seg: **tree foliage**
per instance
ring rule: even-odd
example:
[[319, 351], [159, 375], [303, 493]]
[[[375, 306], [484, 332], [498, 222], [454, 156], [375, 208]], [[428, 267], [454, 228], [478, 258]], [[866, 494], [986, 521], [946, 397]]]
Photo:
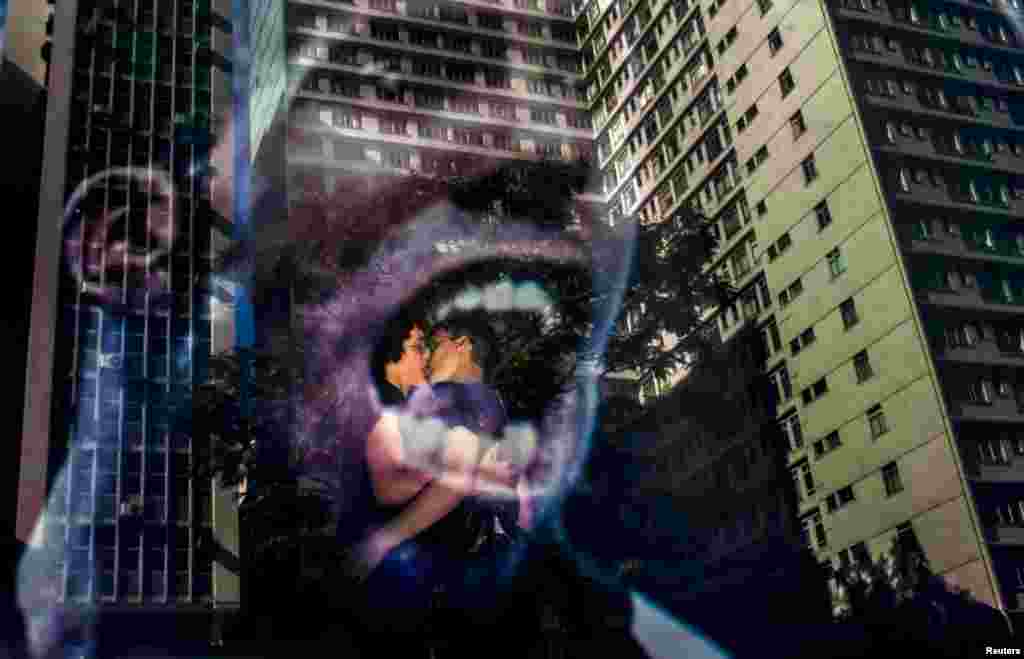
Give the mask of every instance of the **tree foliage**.
[[[193, 466], [193, 476], [205, 479], [215, 478], [224, 488], [236, 488], [240, 519], [251, 544], [245, 549], [255, 561], [269, 560], [286, 552], [304, 535], [322, 528], [329, 522], [330, 501], [320, 489], [299, 487], [300, 462], [303, 458], [288, 441], [294, 412], [293, 391], [301, 382], [298, 369], [280, 354], [241, 350], [210, 356], [208, 378], [190, 391], [176, 415], [175, 431], [191, 438], [197, 458]], [[247, 404], [243, 410], [243, 384], [246, 389]]]
[[998, 611], [978, 601], [967, 591], [950, 586], [943, 578], [934, 574], [924, 553], [911, 533], [897, 538], [889, 554], [881, 557], [876, 561], [865, 561], [845, 567], [833, 575], [837, 598], [836, 615], [842, 622], [864, 626], [876, 646], [899, 650], [905, 648], [923, 649], [931, 656], [956, 657], [971, 656], [986, 645], [997, 646], [1011, 642], [1005, 620]]

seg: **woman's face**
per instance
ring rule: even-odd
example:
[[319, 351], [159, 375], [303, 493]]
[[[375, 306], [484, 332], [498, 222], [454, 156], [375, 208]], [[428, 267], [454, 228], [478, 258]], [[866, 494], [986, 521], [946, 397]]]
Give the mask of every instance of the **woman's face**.
[[426, 383], [426, 374], [428, 354], [425, 343], [423, 330], [418, 326], [414, 326], [403, 344], [403, 351], [398, 366], [405, 386], [416, 386]]

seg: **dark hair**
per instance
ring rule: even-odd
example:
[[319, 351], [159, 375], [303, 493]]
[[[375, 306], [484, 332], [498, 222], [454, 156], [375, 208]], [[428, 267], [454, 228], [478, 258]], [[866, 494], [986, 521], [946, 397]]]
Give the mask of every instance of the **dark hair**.
[[441, 331], [445, 332], [453, 339], [468, 337], [472, 343], [472, 350], [471, 354], [474, 361], [483, 371], [486, 377], [492, 365], [490, 361], [494, 351], [495, 337], [490, 324], [479, 312], [457, 312], [451, 316], [435, 324], [431, 329], [431, 334]]
[[405, 349], [404, 344], [413, 328], [417, 325], [424, 325], [423, 320], [410, 313], [401, 313], [389, 322], [377, 345], [372, 358], [372, 374], [379, 385], [386, 381], [386, 364], [399, 362]]

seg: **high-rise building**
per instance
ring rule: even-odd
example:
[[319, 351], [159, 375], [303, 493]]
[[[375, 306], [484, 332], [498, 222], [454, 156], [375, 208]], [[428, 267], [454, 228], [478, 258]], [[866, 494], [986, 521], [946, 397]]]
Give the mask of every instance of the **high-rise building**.
[[328, 4], [295, 0], [288, 3], [288, 52], [293, 54], [291, 80], [298, 87], [291, 108], [289, 170], [290, 190], [313, 189], [330, 194], [343, 190], [359, 172], [386, 170], [427, 175], [447, 175], [466, 172], [485, 159], [512, 160], [537, 157], [576, 158], [589, 154], [591, 131], [580, 83], [582, 79], [571, 7], [568, 0], [522, 0], [511, 2], [441, 2], [406, 0], [361, 0]]
[[1012, 615], [1024, 601], [1024, 544], [1019, 489], [1024, 478], [1021, 355], [1021, 264], [1024, 227], [1018, 220], [1023, 192], [1021, 7], [1017, 0], [968, 2], [718, 0], [705, 6], [677, 2], [595, 1], [582, 6], [578, 18], [601, 175], [612, 214], [637, 214], [641, 221], [656, 221], [689, 204], [715, 219], [721, 243], [711, 266], [734, 284], [739, 295], [717, 315], [725, 339], [745, 320], [761, 326], [800, 507], [806, 541], [822, 560], [839, 566], [890, 550], [894, 535], [914, 533], [937, 574]]
[[[828, 577], [801, 538], [793, 489], [789, 486], [788, 451], [780, 445], [773, 398], [764, 390], [763, 355], [757, 329], [749, 324], [741, 334], [718, 346], [670, 392], [645, 405], [644, 413], [613, 443], [635, 453], [621, 462], [651, 465], [643, 478], [634, 478], [637, 499], [668, 503], [658, 517], [648, 512], [633, 577], [639, 585], [658, 583], [666, 604], [689, 625], [695, 625], [733, 655], [746, 656], [769, 644], [779, 656], [799, 655], [807, 642], [833, 628]], [[734, 634], [735, 619], [747, 620], [747, 634]], [[655, 548], [661, 543], [670, 546], [668, 561]], [[675, 535], [671, 543], [662, 538]]]
[[105, 625], [116, 632], [100, 639], [111, 653], [136, 645], [208, 642], [213, 618], [238, 607], [237, 514], [232, 497], [208, 481], [192, 478], [190, 468], [203, 449], [172, 431], [171, 413], [188, 386], [203, 378], [211, 351], [228, 347], [233, 333], [211, 293], [212, 242], [225, 223], [212, 204], [207, 158], [217, 130], [213, 117], [230, 119], [232, 93], [223, 63], [231, 54], [231, 3], [218, 0], [73, 0], [52, 4], [46, 48], [48, 90], [18, 499], [17, 536], [30, 547], [23, 564], [21, 587], [67, 606], [103, 609]]

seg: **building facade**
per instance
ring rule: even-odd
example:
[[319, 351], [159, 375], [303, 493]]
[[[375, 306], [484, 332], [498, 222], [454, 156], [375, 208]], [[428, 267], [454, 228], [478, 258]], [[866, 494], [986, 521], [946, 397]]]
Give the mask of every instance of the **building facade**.
[[384, 170], [430, 176], [444, 176], [472, 171], [485, 162], [543, 157], [572, 159], [588, 156], [591, 136], [586, 104], [580, 86], [581, 74], [571, 7], [566, 0], [446, 3], [385, 0], [357, 0], [339, 3], [298, 0], [289, 2], [287, 25], [291, 83], [296, 89], [290, 117], [289, 191], [312, 188], [331, 194], [343, 188], [346, 180], [361, 172]]
[[[205, 377], [207, 356], [232, 342], [231, 320], [211, 294], [212, 243], [225, 222], [211, 204], [213, 185], [206, 164], [217, 130], [214, 117], [230, 118], [231, 91], [223, 64], [230, 55], [230, 2], [203, 0], [112, 2], [71, 1], [50, 5], [45, 131], [18, 497], [17, 537], [30, 546], [21, 567], [21, 588], [41, 593], [46, 601], [108, 612], [107, 652], [125, 651], [124, 645], [208, 642], [213, 614], [238, 608], [237, 515], [232, 497], [211, 482], [192, 478], [190, 469], [204, 449], [172, 431], [172, 415], [189, 387]], [[172, 622], [138, 617], [139, 613], [187, 615]], [[199, 638], [185, 638], [184, 629], [198, 630]]]
[[1020, 5], [1017, 1], [912, 3], [859, 0], [829, 3], [732, 0], [701, 6], [680, 2], [591, 2], [582, 7], [578, 20], [603, 188], [614, 214], [638, 214], [641, 221], [658, 221], [687, 203], [716, 220], [721, 247], [710, 265], [737, 288], [736, 302], [720, 310], [718, 321], [725, 340], [745, 321], [760, 324], [783, 429], [806, 543], [835, 567], [888, 551], [895, 534], [915, 533], [936, 572], [993, 606], [1016, 613], [1024, 582], [1021, 560], [1019, 492], [1024, 451], [1020, 438], [1020, 273], [1024, 226], [1019, 224], [1022, 102]]

